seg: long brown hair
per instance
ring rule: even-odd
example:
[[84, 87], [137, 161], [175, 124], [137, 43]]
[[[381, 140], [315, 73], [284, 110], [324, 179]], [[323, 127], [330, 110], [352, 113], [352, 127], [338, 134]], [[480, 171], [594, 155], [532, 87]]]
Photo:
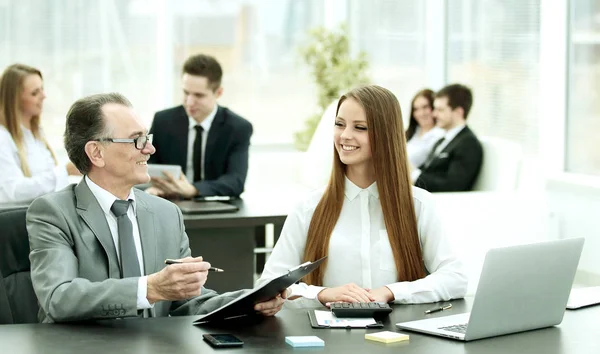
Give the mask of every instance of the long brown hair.
[[[406, 141], [404, 135], [400, 105], [392, 92], [380, 86], [371, 85], [357, 88], [341, 96], [337, 106], [336, 115], [342, 103], [347, 99], [354, 99], [363, 107], [366, 113], [368, 132], [376, 180], [385, 223], [394, 258], [399, 281], [413, 281], [425, 277], [413, 202], [406, 151]], [[304, 261], [313, 261], [327, 255], [332, 232], [341, 212], [344, 199], [344, 186], [345, 166], [341, 161], [338, 153], [334, 146], [334, 161], [330, 180], [323, 196], [317, 206], [310, 223], [304, 254]], [[304, 278], [305, 283], [313, 285], [322, 285], [326, 263], [312, 272]]]
[[[23, 174], [27, 177], [31, 177], [31, 173], [27, 159], [26, 149], [23, 142], [23, 132], [21, 128], [21, 116], [20, 103], [24, 88], [24, 84], [25, 78], [31, 75], [37, 75], [43, 79], [41, 73], [38, 69], [22, 64], [13, 64], [5, 69], [0, 79], [0, 125], [4, 126], [10, 134], [15, 143]], [[31, 120], [31, 130], [34, 137], [43, 142], [53, 157], [55, 164], [58, 164], [55, 155], [45, 138], [40, 131], [40, 116], [34, 116]]]
[[[406, 141], [410, 140], [416, 132], [416, 130], [419, 125], [414, 116], [414, 103], [417, 98], [421, 97], [425, 98], [428, 102], [432, 110], [433, 108], [434, 97], [435, 93], [430, 89], [425, 88], [418, 92], [413, 98], [411, 102], [410, 109], [409, 125], [406, 131]], [[434, 122], [435, 124], [435, 117]]]

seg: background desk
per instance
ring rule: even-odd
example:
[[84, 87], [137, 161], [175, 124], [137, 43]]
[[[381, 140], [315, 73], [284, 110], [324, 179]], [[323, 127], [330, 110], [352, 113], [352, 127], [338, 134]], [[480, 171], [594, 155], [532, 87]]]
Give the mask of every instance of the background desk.
[[[269, 200], [253, 198], [253, 199], [236, 200], [231, 203], [239, 207], [239, 211], [232, 213], [210, 214], [184, 214], [184, 222], [189, 239], [193, 256], [202, 256], [214, 266], [225, 269], [224, 273], [211, 273], [205, 286], [219, 292], [223, 292], [253, 287], [255, 270], [262, 273], [262, 267], [256, 268], [254, 251], [256, 247], [265, 247], [266, 224], [273, 224], [275, 241], [279, 236], [290, 206], [285, 200], [270, 198]], [[256, 261], [259, 265], [264, 263], [264, 254], [258, 253]]]
[[[248, 321], [236, 321], [227, 326], [198, 327], [190, 325], [195, 317], [182, 317], [101, 321], [84, 324], [60, 325], [47, 325], [41, 324], [0, 326], [0, 348], [3, 353], [82, 353], [90, 354], [101, 353], [207, 353], [215, 352], [226, 353], [296, 353], [303, 351], [330, 353], [404, 353], [442, 353], [447, 354], [460, 353], [481, 354], [496, 353], [583, 354], [600, 352], [600, 306], [567, 312], [560, 326], [466, 343], [411, 332], [409, 341], [386, 345], [364, 340], [365, 332], [376, 332], [381, 330], [346, 329], [314, 329], [310, 327], [306, 310], [283, 310], [275, 317], [256, 322]], [[397, 306], [385, 322], [386, 330], [396, 331], [394, 323], [424, 318], [424, 310], [431, 308], [432, 304]], [[214, 350], [202, 340], [202, 333], [233, 333], [245, 342], [244, 347], [230, 350]], [[295, 349], [285, 344], [284, 337], [290, 335], [317, 335], [325, 341], [325, 348]], [[470, 301], [452, 301], [454, 306], [452, 310], [429, 316], [443, 316], [468, 311]]]

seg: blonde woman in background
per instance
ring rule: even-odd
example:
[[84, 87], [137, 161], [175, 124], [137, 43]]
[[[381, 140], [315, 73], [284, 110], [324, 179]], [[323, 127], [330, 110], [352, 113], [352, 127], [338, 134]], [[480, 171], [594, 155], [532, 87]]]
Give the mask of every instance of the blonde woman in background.
[[366, 302], [423, 303], [464, 297], [467, 286], [467, 280], [460, 261], [454, 255], [430, 193], [411, 185], [408, 168], [406, 149], [400, 106], [395, 96], [387, 89], [377, 86], [366, 86], [352, 90], [340, 98], [336, 114], [333, 140], [334, 156], [333, 170], [327, 187], [312, 193], [288, 215], [280, 237], [265, 266], [259, 285], [306, 261], [313, 261], [327, 255], [325, 262], [302, 281], [289, 287], [287, 306], [300, 307], [317, 307], [332, 302]]
[[40, 127], [40, 117], [45, 96], [41, 71], [32, 67], [20, 64], [13, 64], [3, 71], [0, 81], [0, 203], [23, 202], [32, 200], [42, 195], [62, 188], [68, 184], [68, 175], [75, 175], [80, 174], [71, 162], [64, 166], [59, 166], [53, 151], [47, 142]]

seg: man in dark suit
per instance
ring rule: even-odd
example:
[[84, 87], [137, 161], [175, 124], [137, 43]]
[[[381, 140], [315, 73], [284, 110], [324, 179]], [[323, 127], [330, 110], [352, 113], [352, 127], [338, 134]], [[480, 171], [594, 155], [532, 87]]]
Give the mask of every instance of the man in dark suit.
[[[149, 134], [125, 97], [118, 94], [100, 94], [77, 100], [67, 114], [65, 145], [70, 159], [85, 176], [80, 183], [36, 199], [29, 208], [27, 214], [27, 227], [30, 245], [31, 278], [40, 306], [39, 319], [43, 322], [56, 322], [143, 316], [193, 315], [210, 312], [240, 295], [243, 290], [219, 295], [204, 287], [210, 265], [200, 257], [192, 258], [181, 212], [177, 206], [166, 200], [148, 194], [132, 187], [149, 181], [146, 162], [155, 151]], [[284, 294], [273, 299], [256, 305], [254, 309], [266, 315], [273, 315], [282, 307]], [[179, 259], [182, 263], [167, 266], [163, 263], [166, 258]]]
[[149, 193], [161, 196], [179, 196], [188, 198], [198, 196], [239, 196], [243, 191], [248, 168], [248, 151], [253, 128], [249, 122], [227, 108], [217, 105], [217, 99], [224, 93], [221, 85], [222, 71], [220, 64], [213, 57], [200, 54], [188, 58], [183, 67], [182, 84], [184, 97], [183, 105], [157, 112], [154, 118], [150, 131], [154, 136], [153, 144], [156, 148], [156, 153], [150, 157], [149, 163], [180, 165], [184, 174], [177, 180], [168, 175], [164, 178], [152, 178], [153, 186], [148, 189]]
[[417, 169], [411, 170], [411, 177], [415, 185], [432, 192], [471, 191], [481, 167], [483, 158], [483, 152], [481, 144], [475, 135], [466, 124], [466, 120], [472, 105], [473, 100], [471, 91], [468, 87], [458, 84], [452, 84], [441, 89], [436, 95], [434, 102], [434, 116], [437, 120], [437, 125], [446, 131], [446, 135], [435, 144], [426, 161]]

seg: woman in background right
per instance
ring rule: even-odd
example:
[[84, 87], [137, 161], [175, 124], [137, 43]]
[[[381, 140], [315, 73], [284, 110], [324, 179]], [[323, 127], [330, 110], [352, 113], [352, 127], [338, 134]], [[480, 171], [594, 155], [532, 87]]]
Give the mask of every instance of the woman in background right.
[[436, 120], [433, 114], [434, 91], [427, 89], [423, 89], [416, 94], [411, 102], [411, 109], [408, 128], [406, 132], [407, 150], [408, 160], [414, 168], [418, 168], [425, 162], [435, 143], [445, 135], [444, 130], [436, 126]]

